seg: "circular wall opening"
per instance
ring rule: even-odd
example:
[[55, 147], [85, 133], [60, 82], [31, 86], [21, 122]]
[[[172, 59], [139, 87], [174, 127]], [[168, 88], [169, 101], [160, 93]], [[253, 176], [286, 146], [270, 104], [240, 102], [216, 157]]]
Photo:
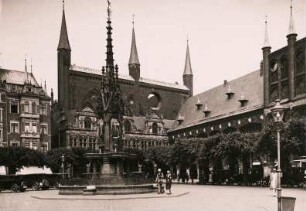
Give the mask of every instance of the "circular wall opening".
[[159, 94], [157, 93], [150, 93], [147, 98], [148, 98], [149, 107], [153, 110], [159, 110], [161, 106], [161, 98]]

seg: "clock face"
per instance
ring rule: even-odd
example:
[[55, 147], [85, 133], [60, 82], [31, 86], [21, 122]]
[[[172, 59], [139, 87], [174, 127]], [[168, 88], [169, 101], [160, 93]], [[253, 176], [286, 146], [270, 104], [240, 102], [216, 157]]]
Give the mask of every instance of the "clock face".
[[278, 64], [276, 62], [271, 69], [271, 72], [275, 72], [278, 68]]

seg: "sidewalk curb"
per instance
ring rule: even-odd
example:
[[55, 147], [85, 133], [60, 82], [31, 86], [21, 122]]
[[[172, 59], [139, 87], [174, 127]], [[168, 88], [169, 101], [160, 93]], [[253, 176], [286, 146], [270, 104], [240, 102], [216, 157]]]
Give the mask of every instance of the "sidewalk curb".
[[61, 198], [53, 198], [47, 197], [49, 198], [40, 197], [31, 195], [32, 198], [40, 200], [95, 200], [108, 201], [123, 200], [140, 199], [146, 199], [163, 198], [174, 198], [183, 196], [189, 194], [189, 192], [185, 192], [177, 195], [173, 195], [157, 196], [152, 196], [134, 197], [130, 197], [112, 198], [69, 198], [65, 197]]

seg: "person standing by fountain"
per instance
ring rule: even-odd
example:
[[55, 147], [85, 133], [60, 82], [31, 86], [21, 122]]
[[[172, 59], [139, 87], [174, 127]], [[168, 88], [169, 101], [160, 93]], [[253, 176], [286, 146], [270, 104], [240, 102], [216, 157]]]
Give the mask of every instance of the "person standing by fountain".
[[168, 193], [166, 194], [171, 194], [172, 179], [172, 176], [170, 171], [168, 169], [166, 176], [166, 190], [168, 190]]
[[156, 178], [157, 188], [158, 186], [158, 192], [156, 193], [161, 194], [164, 192], [163, 187], [163, 180], [164, 176], [160, 168], [159, 167], [158, 172]]

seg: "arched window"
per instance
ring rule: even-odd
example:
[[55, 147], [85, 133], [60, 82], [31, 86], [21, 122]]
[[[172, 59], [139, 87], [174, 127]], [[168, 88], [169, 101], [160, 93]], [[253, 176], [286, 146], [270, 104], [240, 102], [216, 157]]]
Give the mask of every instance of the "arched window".
[[36, 103], [34, 101], [32, 104], [32, 113], [35, 114], [36, 114]]
[[84, 121], [84, 125], [85, 129], [91, 129], [91, 118], [90, 117], [86, 117]]
[[126, 133], [132, 132], [131, 131], [131, 125], [130, 121], [126, 120], [124, 123], [124, 128]]
[[156, 122], [155, 121], [152, 125], [152, 132], [153, 134], [157, 134], [158, 132], [158, 126]]
[[30, 102], [26, 101], [24, 107], [25, 114], [26, 113], [30, 112], [29, 111], [29, 103]]

